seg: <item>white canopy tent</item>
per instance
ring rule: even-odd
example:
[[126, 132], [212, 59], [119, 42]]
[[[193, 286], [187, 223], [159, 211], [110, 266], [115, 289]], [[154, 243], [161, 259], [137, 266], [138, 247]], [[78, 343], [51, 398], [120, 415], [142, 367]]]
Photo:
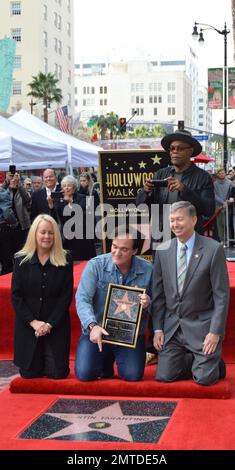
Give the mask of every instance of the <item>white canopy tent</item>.
[[17, 169], [21, 170], [26, 169], [39, 169], [51, 167], [56, 168], [65, 167], [67, 160], [67, 146], [59, 142], [56, 142], [44, 137], [0, 116], [0, 170], [8, 171], [9, 164], [15, 164]]
[[82, 141], [51, 126], [24, 110], [20, 110], [20, 111], [9, 118], [9, 121], [19, 124], [32, 131], [56, 142], [64, 143], [67, 147], [68, 157], [68, 162], [69, 166], [75, 168], [81, 166], [98, 166], [98, 151], [103, 149], [102, 148], [92, 144]]

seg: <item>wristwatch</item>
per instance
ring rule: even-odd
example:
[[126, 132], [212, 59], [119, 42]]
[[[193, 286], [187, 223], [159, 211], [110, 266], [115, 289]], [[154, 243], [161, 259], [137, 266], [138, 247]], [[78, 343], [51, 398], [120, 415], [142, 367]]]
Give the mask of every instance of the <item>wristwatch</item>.
[[94, 326], [98, 325], [97, 324], [96, 322], [91, 322], [88, 326], [89, 332], [91, 332]]

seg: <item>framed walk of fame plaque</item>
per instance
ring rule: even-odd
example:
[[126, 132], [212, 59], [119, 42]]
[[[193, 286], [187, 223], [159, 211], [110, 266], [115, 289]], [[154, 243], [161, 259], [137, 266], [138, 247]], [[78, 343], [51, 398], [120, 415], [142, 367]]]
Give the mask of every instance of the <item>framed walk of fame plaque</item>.
[[109, 336], [103, 336], [102, 342], [134, 348], [136, 347], [142, 313], [142, 307], [139, 301], [139, 294], [145, 293], [147, 289], [135, 287], [124, 286], [117, 284], [109, 284], [104, 313], [102, 326], [109, 334]]

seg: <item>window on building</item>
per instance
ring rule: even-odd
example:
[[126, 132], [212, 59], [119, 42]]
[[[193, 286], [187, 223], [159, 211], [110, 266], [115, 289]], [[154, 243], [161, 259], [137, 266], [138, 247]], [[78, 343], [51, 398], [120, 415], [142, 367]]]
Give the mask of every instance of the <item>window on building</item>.
[[95, 94], [95, 87], [91, 87], [91, 93], [94, 94]]
[[104, 86], [104, 94], [107, 94], [107, 86]]
[[60, 40], [58, 40], [58, 52], [61, 56], [62, 54], [62, 41]]
[[70, 13], [71, 10], [71, 0], [67, 0], [67, 8]]
[[69, 92], [67, 95], [67, 101], [69, 106], [71, 106], [71, 95]]
[[149, 96], [149, 103], [153, 103], [153, 96]]
[[67, 48], [67, 56], [70, 61], [71, 59], [71, 48], [69, 45]]
[[71, 84], [71, 72], [72, 71], [68, 70], [68, 83]]
[[162, 96], [160, 94], [158, 97], [158, 103], [162, 103]]
[[17, 2], [11, 2], [11, 15], [13, 16], [17, 15], [21, 15], [21, 2], [19, 1]]
[[199, 110], [202, 111], [203, 111], [204, 107], [203, 106], [199, 106]]
[[54, 12], [54, 26], [57, 27], [58, 16], [57, 12]]
[[54, 63], [54, 74], [57, 79], [58, 77], [58, 64], [56, 63]]
[[83, 99], [83, 106], [86, 106], [86, 99]]
[[201, 126], [203, 126], [203, 122], [199, 122], [199, 126], [203, 127]]
[[143, 104], [144, 102], [144, 97], [142, 95], [140, 98], [140, 103]]
[[75, 99], [75, 106], [78, 106], [78, 101], [79, 100]]
[[58, 77], [61, 81], [62, 79], [62, 67], [63, 66], [59, 65], [59, 77]]
[[74, 90], [75, 94], [79, 93], [78, 92], [78, 87], [75, 87]]
[[152, 97], [154, 98], [154, 103], [157, 103], [158, 102], [157, 97], [157, 96]]
[[104, 105], [107, 106], [107, 99], [104, 99]]
[[43, 34], [44, 47], [47, 47], [48, 45], [48, 35], [46, 31], [44, 31]]
[[167, 102], [170, 103], [175, 103], [175, 95], [173, 94], [169, 94], [167, 97]]
[[140, 115], [143, 116], [144, 114], [144, 108], [140, 108]]
[[100, 94], [103, 94], [103, 86], [100, 86]]
[[136, 109], [134, 108], [132, 108], [131, 113], [133, 116], [135, 113]]
[[153, 113], [155, 117], [158, 113], [156, 106], [153, 110]]
[[11, 30], [11, 35], [12, 39], [13, 39], [17, 42], [21, 42], [22, 38], [22, 35], [21, 28], [15, 28]]
[[48, 73], [48, 59], [46, 58], [44, 58], [44, 73]]
[[14, 69], [21, 69], [21, 65], [22, 61], [21, 59], [21, 55], [16, 55], [14, 59]]
[[20, 81], [13, 81], [13, 87], [12, 94], [15, 95], [21, 95], [22, 91], [22, 82]]
[[54, 49], [56, 53], [58, 49], [58, 39], [56, 38], [54, 38]]
[[136, 103], [139, 104], [140, 102], [139, 96], [136, 96]]
[[68, 21], [67, 26], [67, 33], [70, 37], [71, 35], [71, 25]]
[[47, 6], [45, 3], [43, 6], [43, 16], [44, 20], [47, 20], [48, 13]]
[[167, 85], [167, 90], [170, 91], [175, 91], [176, 89], [176, 83], [174, 82], [168, 82]]
[[103, 106], [103, 99], [100, 99], [100, 106]]
[[199, 114], [199, 118], [202, 119], [203, 119], [203, 114]]
[[86, 94], [86, 87], [83, 87], [83, 94]]
[[168, 115], [175, 115], [175, 107], [168, 107]]
[[60, 31], [62, 28], [62, 19], [60, 15], [58, 15], [57, 26]]

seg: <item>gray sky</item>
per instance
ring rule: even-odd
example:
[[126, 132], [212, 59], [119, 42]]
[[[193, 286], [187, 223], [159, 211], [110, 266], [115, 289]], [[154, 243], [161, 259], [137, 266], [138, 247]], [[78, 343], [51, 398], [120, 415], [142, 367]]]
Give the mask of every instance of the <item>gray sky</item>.
[[[181, 57], [187, 45], [192, 45], [199, 59], [199, 77], [201, 85], [207, 85], [207, 68], [223, 66], [224, 56], [224, 43], [223, 36], [213, 31], [204, 31], [205, 44], [201, 47], [191, 39], [194, 22], [208, 23], [222, 31], [225, 21], [230, 29], [232, 23], [231, 8], [231, 0], [114, 0], [103, 0], [88, 2], [83, 2], [79, 0], [74, 0], [75, 12], [75, 62], [82, 60], [106, 59], [146, 58], [153, 59], [163, 55]], [[232, 32], [228, 35], [228, 65], [233, 66], [233, 37]], [[213, 116], [217, 120], [221, 119], [220, 111], [215, 110]], [[235, 115], [229, 116], [232, 120]], [[235, 110], [229, 112], [235, 114]]]

